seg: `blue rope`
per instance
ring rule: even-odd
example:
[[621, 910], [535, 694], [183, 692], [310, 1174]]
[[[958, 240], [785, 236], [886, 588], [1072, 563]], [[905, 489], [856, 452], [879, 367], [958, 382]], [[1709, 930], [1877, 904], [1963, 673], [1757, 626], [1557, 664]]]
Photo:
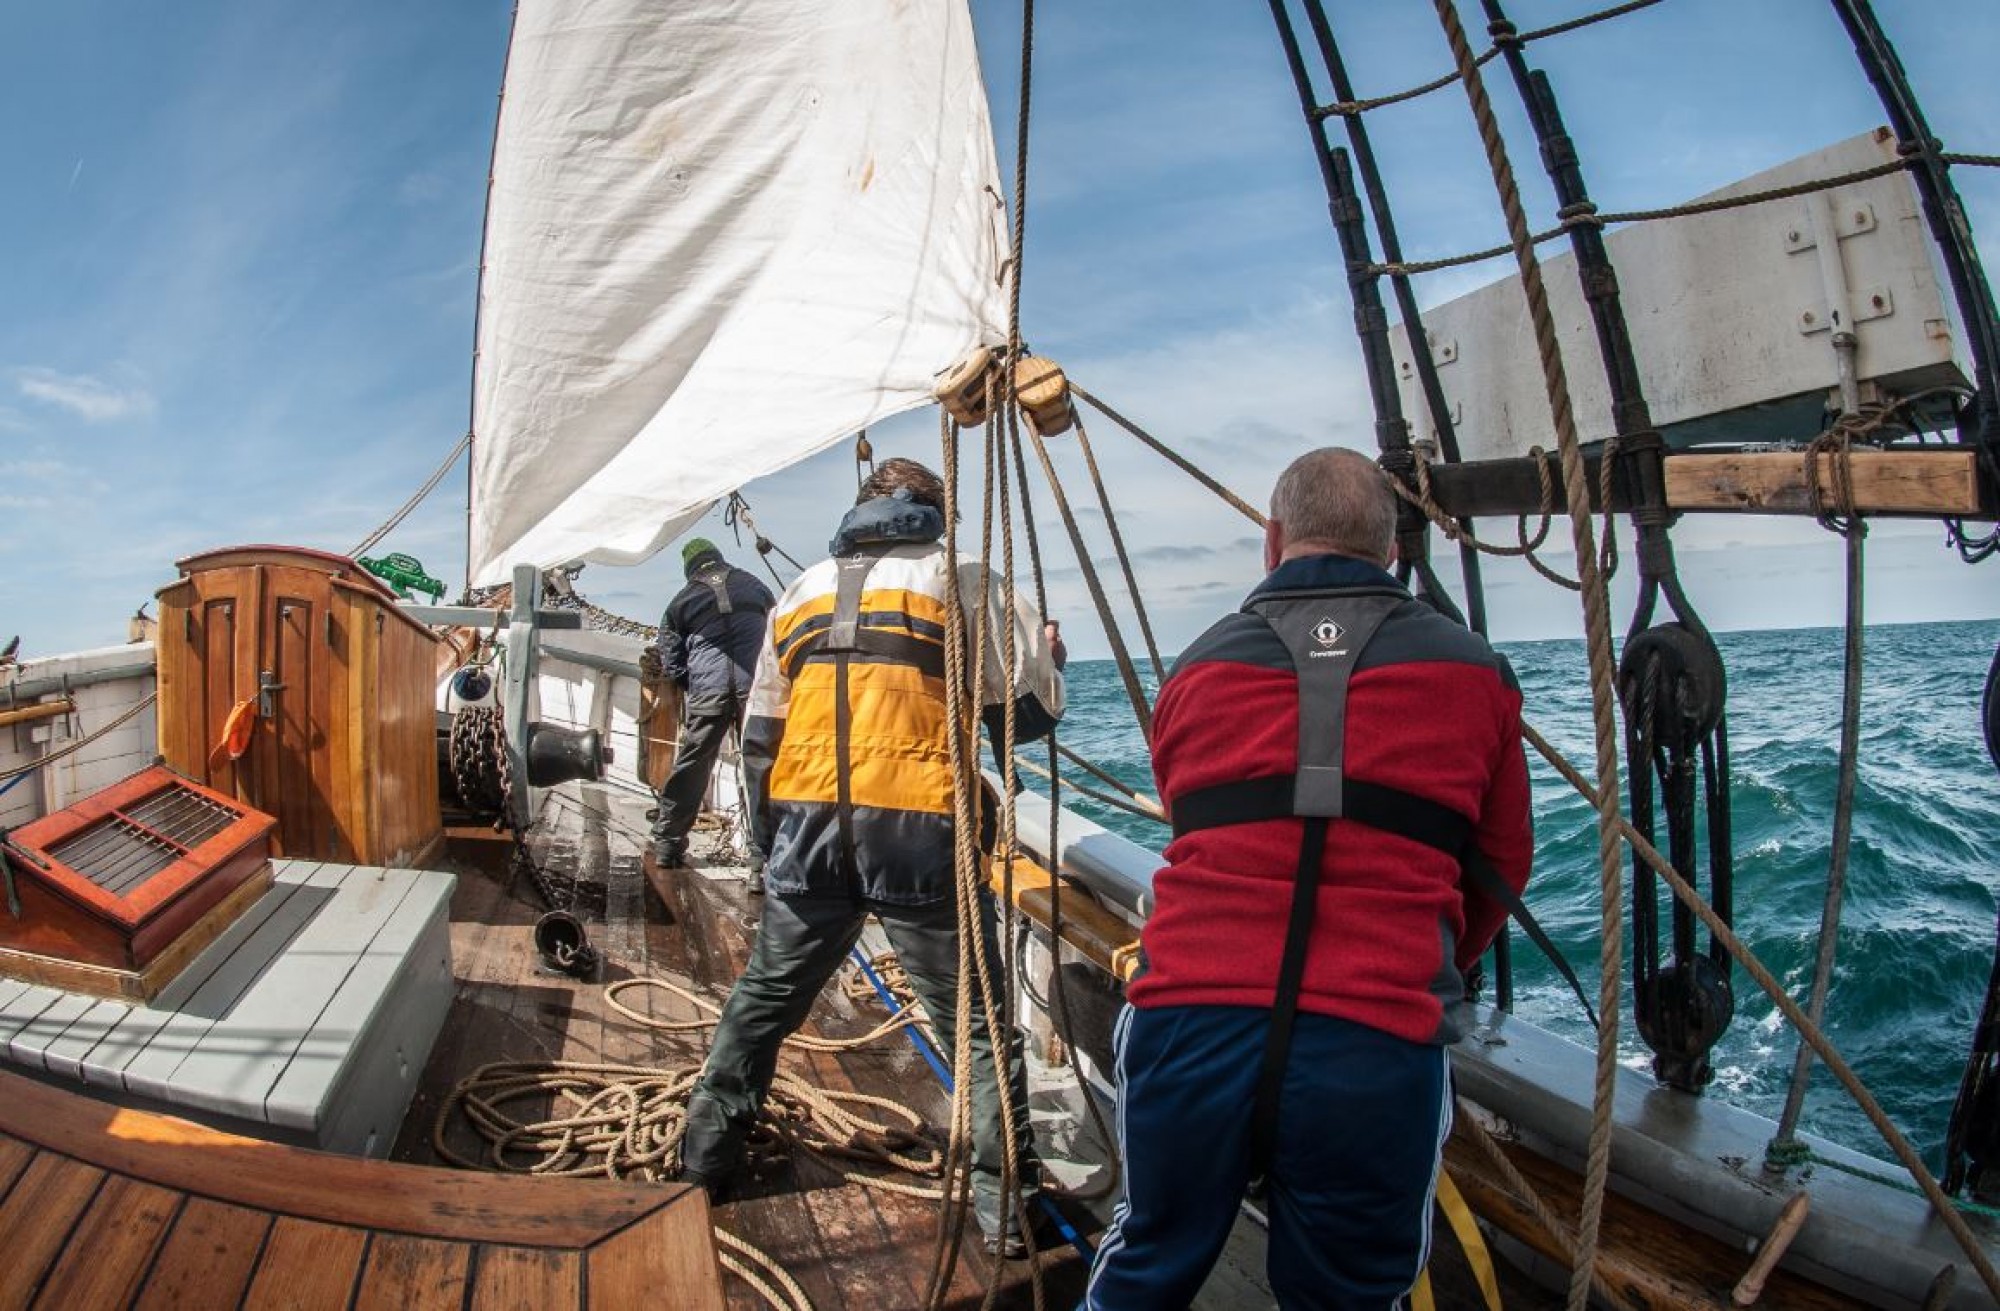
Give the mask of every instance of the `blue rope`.
[[[1069, 1223], [1046, 1195], [1037, 1193], [1035, 1199], [1042, 1211], [1061, 1235], [1088, 1263], [1094, 1261], [1094, 1249]], [[906, 1025], [904, 1031], [937, 1076], [947, 1094], [954, 1092], [954, 1082], [950, 1072], [933, 1045], [916, 1025]], [[893, 1013], [902, 1008], [857, 945], [851, 949], [852, 957], [885, 1006]]]
[[31, 776], [34, 771], [30, 770], [19, 774], [0, 787], [0, 795], [4, 795]]

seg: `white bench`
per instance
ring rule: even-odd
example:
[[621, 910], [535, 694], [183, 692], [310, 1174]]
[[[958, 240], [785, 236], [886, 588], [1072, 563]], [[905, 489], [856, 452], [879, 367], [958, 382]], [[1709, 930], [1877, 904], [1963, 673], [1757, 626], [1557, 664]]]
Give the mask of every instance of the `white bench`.
[[150, 1003], [138, 1006], [0, 978], [0, 1059], [51, 1081], [78, 1082], [107, 1100], [202, 1121], [240, 1134], [337, 1152], [381, 1156], [392, 1144], [454, 994], [446, 910], [456, 879], [451, 873], [276, 860], [274, 885]]

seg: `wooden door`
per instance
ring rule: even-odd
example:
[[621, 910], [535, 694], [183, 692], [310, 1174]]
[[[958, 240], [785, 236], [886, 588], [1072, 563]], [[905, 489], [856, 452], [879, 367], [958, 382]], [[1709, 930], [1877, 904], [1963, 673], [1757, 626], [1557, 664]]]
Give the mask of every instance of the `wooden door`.
[[278, 818], [277, 845], [285, 856], [333, 860], [345, 855], [330, 785], [332, 771], [327, 730], [334, 671], [329, 668], [329, 591], [327, 575], [312, 570], [257, 566], [259, 640], [256, 666], [251, 676], [259, 703], [259, 720], [249, 755], [262, 809]]

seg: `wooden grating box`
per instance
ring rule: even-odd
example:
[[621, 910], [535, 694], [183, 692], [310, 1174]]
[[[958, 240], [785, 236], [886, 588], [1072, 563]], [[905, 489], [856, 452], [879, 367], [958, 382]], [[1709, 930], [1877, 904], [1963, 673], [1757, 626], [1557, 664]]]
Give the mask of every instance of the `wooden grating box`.
[[6, 836], [4, 852], [20, 909], [18, 916], [0, 909], [0, 974], [68, 990], [139, 1001], [150, 1000], [183, 966], [271, 885], [270, 839], [274, 818], [156, 765], [67, 808], [16, 829]]

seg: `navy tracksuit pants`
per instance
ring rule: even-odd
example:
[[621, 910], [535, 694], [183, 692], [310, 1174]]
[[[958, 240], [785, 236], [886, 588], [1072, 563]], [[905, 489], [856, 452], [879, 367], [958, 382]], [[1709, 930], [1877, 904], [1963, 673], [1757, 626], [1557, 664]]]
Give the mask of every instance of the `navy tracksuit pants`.
[[[1427, 1258], [1435, 1182], [1450, 1119], [1448, 1057], [1439, 1046], [1413, 1043], [1349, 1021], [1301, 1012], [1297, 1017], [1279, 1106], [1275, 1156], [1266, 1196], [1270, 1225], [1267, 1275], [1281, 1308], [1388, 1311], [1412, 1288]], [[1193, 1006], [1128, 1008], [1120, 1016], [1117, 1035], [1118, 1147], [1124, 1166], [1124, 1192], [1096, 1254], [1083, 1306], [1091, 1311], [1176, 1311], [1189, 1305], [1223, 1248], [1249, 1179], [1251, 1117], [1271, 1012], [1262, 1008]]]

